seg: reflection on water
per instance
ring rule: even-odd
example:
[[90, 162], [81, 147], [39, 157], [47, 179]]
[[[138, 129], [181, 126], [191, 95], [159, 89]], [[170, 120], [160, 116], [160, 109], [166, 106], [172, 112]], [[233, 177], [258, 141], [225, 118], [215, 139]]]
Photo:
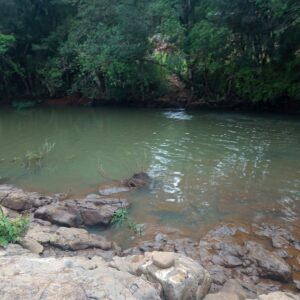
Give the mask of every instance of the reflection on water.
[[[273, 220], [284, 223], [299, 222], [300, 178], [300, 122], [295, 118], [245, 114], [198, 112], [187, 112], [181, 110], [97, 109], [38, 109], [21, 113], [7, 109], [0, 111], [0, 178], [8, 177], [10, 183], [29, 189], [35, 189], [47, 192], [70, 192], [75, 194], [87, 190], [96, 190], [97, 186], [115, 179], [129, 178], [134, 172], [145, 170], [154, 178], [151, 188], [133, 193], [129, 196], [132, 205], [131, 213], [137, 222], [146, 223], [147, 230], [154, 231], [161, 227], [177, 228], [191, 235], [199, 235], [203, 228], [221, 221], [237, 221], [261, 222], [265, 220]], [[26, 151], [34, 151], [41, 146], [45, 139], [57, 144], [40, 170], [27, 170], [22, 167], [22, 160]]]

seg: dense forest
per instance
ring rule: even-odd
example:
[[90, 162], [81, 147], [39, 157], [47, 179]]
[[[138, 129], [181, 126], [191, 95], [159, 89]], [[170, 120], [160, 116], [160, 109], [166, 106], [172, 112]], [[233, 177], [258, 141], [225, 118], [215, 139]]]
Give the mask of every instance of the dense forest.
[[0, 0], [0, 98], [5, 100], [10, 99], [40, 99], [64, 97], [68, 95], [77, 95], [91, 99], [149, 101], [169, 95], [176, 97], [183, 97], [185, 102], [198, 101], [221, 103], [236, 101], [248, 103], [274, 103], [282, 101], [300, 101], [300, 0]]

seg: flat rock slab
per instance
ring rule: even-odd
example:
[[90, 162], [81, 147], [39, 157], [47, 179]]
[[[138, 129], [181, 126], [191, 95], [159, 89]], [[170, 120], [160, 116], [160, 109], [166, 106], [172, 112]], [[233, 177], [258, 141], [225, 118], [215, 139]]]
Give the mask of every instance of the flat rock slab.
[[62, 250], [76, 251], [79, 250], [91, 249], [95, 248], [105, 250], [110, 250], [114, 248], [114, 244], [103, 237], [99, 235], [94, 234], [90, 234], [87, 230], [83, 229], [51, 226], [44, 226], [34, 223], [32, 223], [24, 238], [26, 240], [33, 240], [37, 242], [42, 245], [56, 247]]
[[42, 258], [26, 256], [16, 256], [12, 257], [0, 257], [1, 272], [0, 273], [0, 296], [1, 300], [14, 300], [21, 299], [25, 300], [40, 299], [46, 300], [69, 299], [87, 300], [92, 299], [131, 300], [160, 300], [160, 287], [153, 284], [140, 277], [134, 276], [126, 272], [116, 270], [109, 267], [100, 257], [95, 257], [90, 260], [80, 257], [64, 258], [60, 259], [54, 258]]
[[258, 300], [300, 300], [300, 296], [291, 293], [279, 292], [275, 292], [265, 295], [260, 295], [258, 298]]

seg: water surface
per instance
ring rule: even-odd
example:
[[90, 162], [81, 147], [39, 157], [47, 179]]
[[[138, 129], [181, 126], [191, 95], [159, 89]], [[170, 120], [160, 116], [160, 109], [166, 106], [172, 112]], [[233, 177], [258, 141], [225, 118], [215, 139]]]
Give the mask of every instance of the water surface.
[[[130, 214], [136, 222], [145, 224], [147, 233], [154, 233], [163, 229], [178, 230], [189, 236], [198, 237], [208, 228], [220, 222], [262, 222], [272, 220], [281, 224], [299, 226], [300, 174], [300, 122], [298, 118], [278, 115], [259, 115], [236, 113], [186, 112], [182, 110], [161, 110], [98, 108], [40, 108], [32, 110], [22, 111], [0, 108], [0, 178], [22, 188], [50, 193], [55, 192], [67, 192], [74, 195], [91, 191], [96, 191], [98, 186], [116, 179], [129, 178], [134, 172], [147, 171], [154, 179], [150, 188], [131, 193], [128, 198], [132, 205]], [[56, 144], [40, 168], [30, 169], [24, 167], [24, 156], [27, 151], [36, 152], [46, 140]], [[120, 228], [105, 233], [115, 235], [117, 239], [129, 239]]]

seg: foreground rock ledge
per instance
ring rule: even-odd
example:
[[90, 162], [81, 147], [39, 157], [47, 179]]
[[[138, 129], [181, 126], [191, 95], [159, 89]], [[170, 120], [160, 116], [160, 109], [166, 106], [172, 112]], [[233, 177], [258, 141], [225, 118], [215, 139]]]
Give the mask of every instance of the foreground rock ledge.
[[173, 265], [168, 268], [162, 269], [154, 265], [151, 252], [141, 256], [134, 256], [122, 258], [116, 256], [114, 261], [110, 263], [105, 262], [102, 258], [96, 256], [89, 260], [83, 257], [47, 258], [41, 258], [35, 255], [25, 252], [20, 256], [9, 256], [5, 252], [0, 254], [0, 263], [1, 267], [0, 278], [0, 299], [4, 300], [25, 299], [111, 299], [115, 300], [130, 299], [152, 300], [159, 299], [174, 300], [189, 299], [201, 300], [208, 292], [210, 285], [210, 277], [207, 271], [193, 260], [178, 254], [172, 254], [174, 259]]

